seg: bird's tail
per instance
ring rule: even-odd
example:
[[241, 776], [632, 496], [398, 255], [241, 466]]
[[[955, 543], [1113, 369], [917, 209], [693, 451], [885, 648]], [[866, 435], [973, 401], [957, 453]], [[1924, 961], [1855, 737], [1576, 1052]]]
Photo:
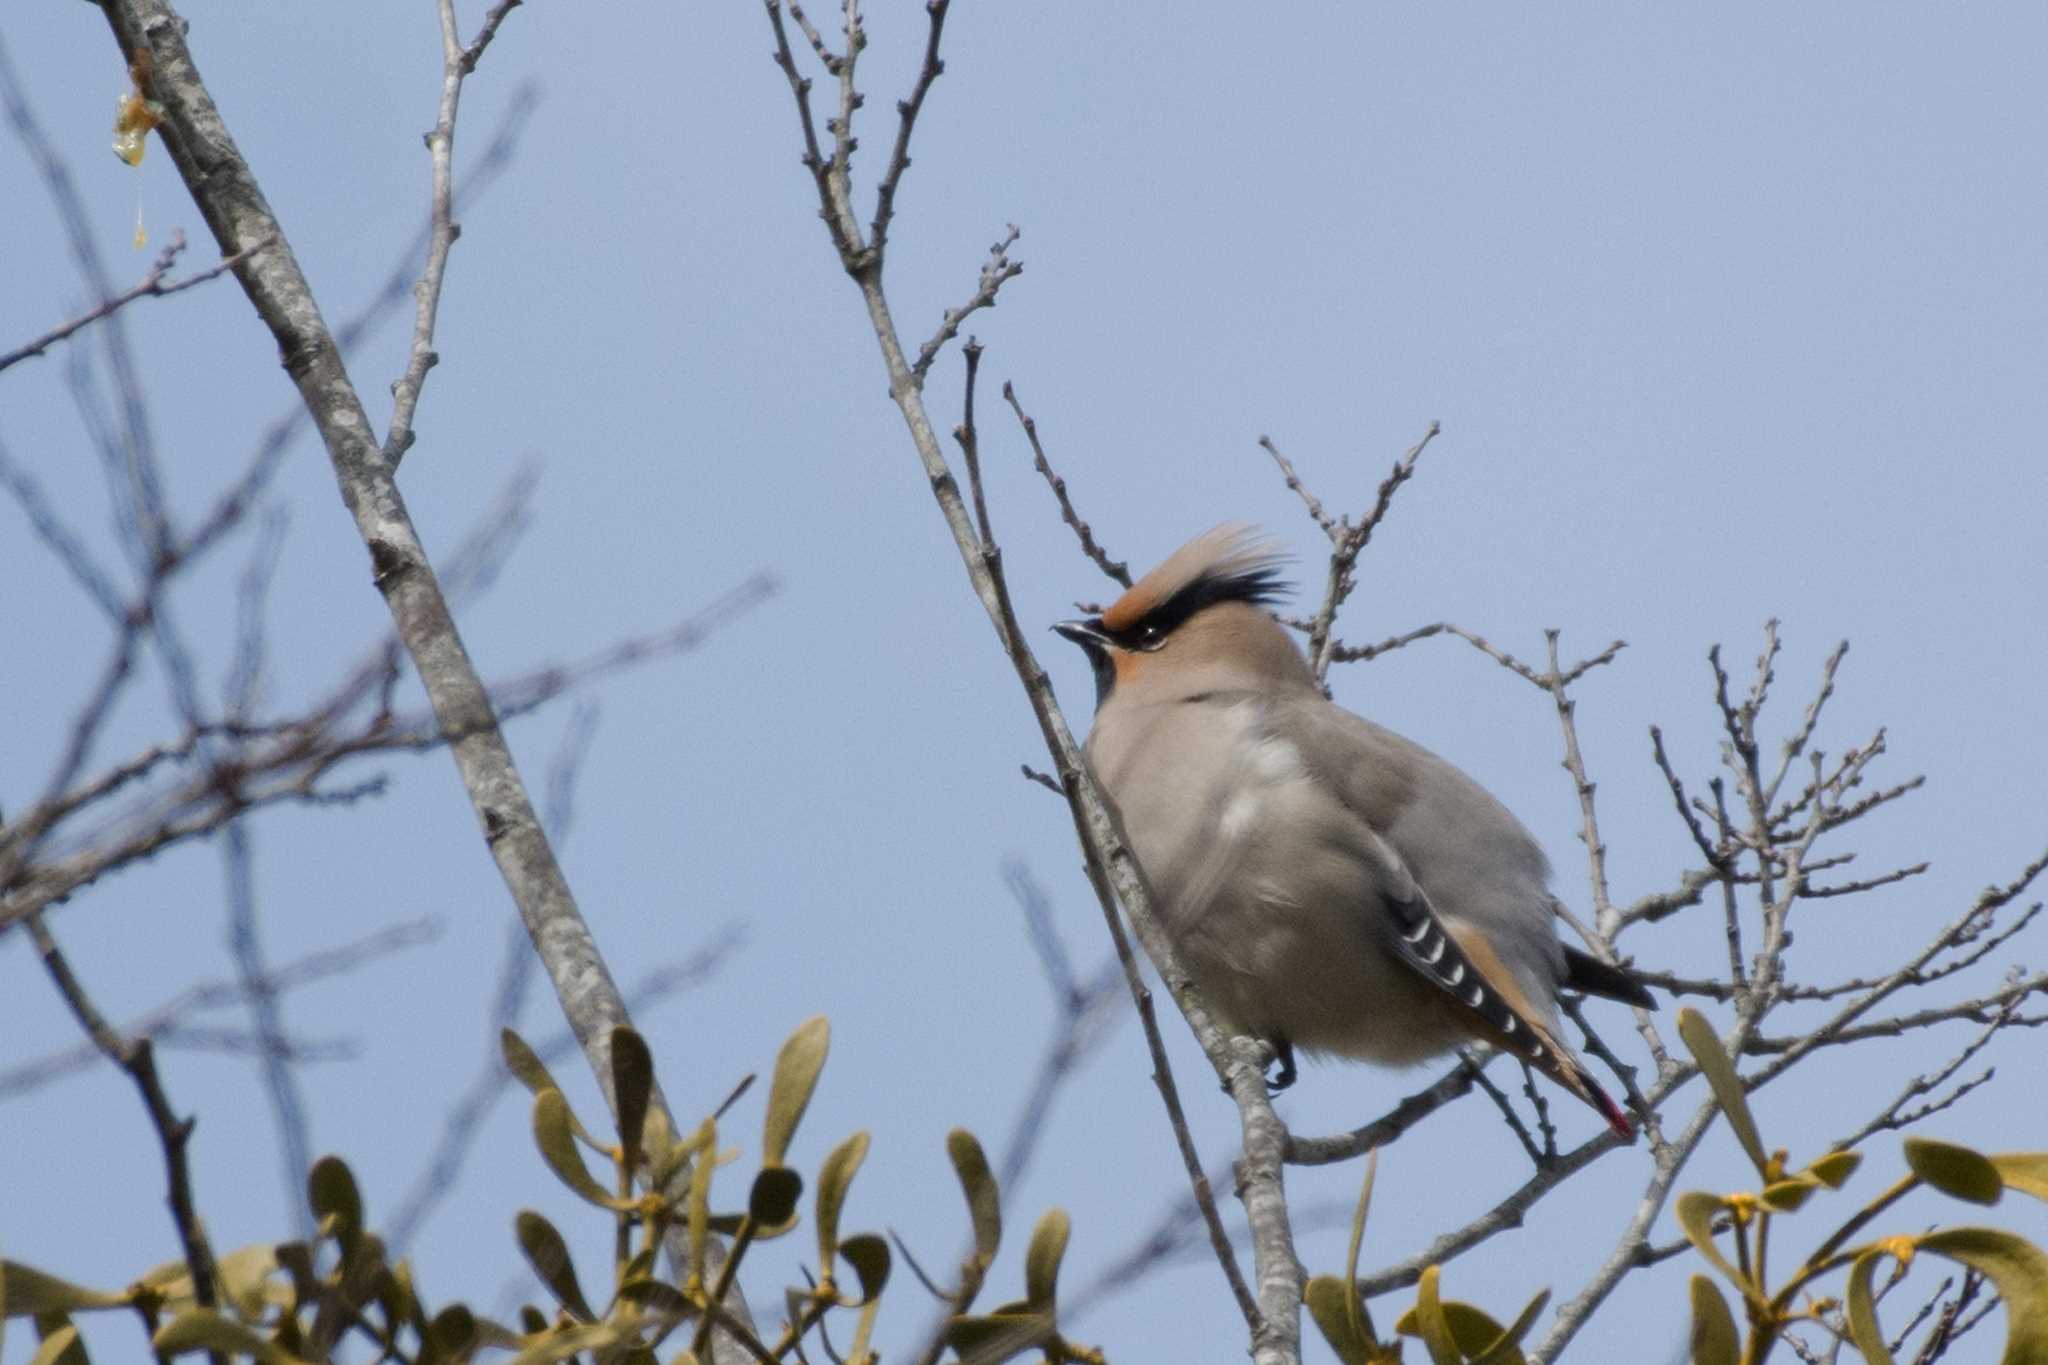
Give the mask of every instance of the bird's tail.
[[1397, 957], [1445, 992], [1461, 1007], [1469, 1030], [1545, 1074], [1601, 1114], [1618, 1137], [1631, 1142], [1636, 1134], [1633, 1119], [1605, 1093], [1568, 1047], [1555, 1037], [1547, 1022], [1548, 1010], [1537, 1010], [1482, 933], [1444, 923], [1420, 894], [1386, 901], [1398, 929], [1392, 940]]

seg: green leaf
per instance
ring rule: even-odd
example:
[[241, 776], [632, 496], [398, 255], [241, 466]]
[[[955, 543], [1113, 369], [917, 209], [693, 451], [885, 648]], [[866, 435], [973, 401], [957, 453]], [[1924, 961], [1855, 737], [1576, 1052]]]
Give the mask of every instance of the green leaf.
[[537, 1146], [548, 1166], [567, 1187], [590, 1203], [613, 1210], [631, 1208], [633, 1200], [619, 1200], [597, 1183], [583, 1163], [574, 1135], [579, 1128], [560, 1090], [548, 1088], [537, 1092], [534, 1097], [533, 1128]]
[[711, 1179], [716, 1166], [716, 1131], [714, 1122], [708, 1118], [702, 1122], [692, 1142], [697, 1154], [691, 1169], [691, 1181], [688, 1193], [688, 1225], [691, 1254], [690, 1265], [694, 1268], [704, 1267], [711, 1220], [709, 1201]]
[[152, 1344], [158, 1352], [168, 1355], [204, 1350], [251, 1357], [263, 1365], [304, 1365], [301, 1361], [249, 1328], [210, 1309], [194, 1307], [176, 1316], [153, 1335]]
[[[501, 1031], [501, 1055], [510, 1073], [536, 1097], [544, 1090], [561, 1090], [537, 1054], [518, 1034], [508, 1028]], [[577, 1137], [594, 1148], [602, 1147], [571, 1113], [572, 1128]]]
[[1760, 1293], [1721, 1252], [1713, 1238], [1713, 1220], [1727, 1207], [1723, 1197], [1703, 1192], [1693, 1191], [1681, 1194], [1675, 1203], [1675, 1214], [1682, 1231], [1700, 1253], [1750, 1300], [1760, 1306], [1764, 1306]]
[[1678, 1012], [1678, 1032], [1699, 1065], [1736, 1137], [1760, 1175], [1767, 1171], [1768, 1158], [1746, 1100], [1746, 1094], [1733, 1063], [1724, 1049], [1710, 1022], [1696, 1010], [1688, 1007]]
[[798, 1027], [787, 1039], [779, 1053], [771, 1085], [763, 1132], [763, 1165], [775, 1166], [784, 1165], [789, 1143], [813, 1093], [829, 1048], [829, 1024], [825, 1016], [815, 1016]]
[[1785, 1213], [1797, 1212], [1819, 1186], [1819, 1182], [1808, 1175], [1802, 1174], [1768, 1184], [1761, 1193], [1761, 1201], [1774, 1211]]
[[949, 1322], [946, 1333], [947, 1341], [963, 1359], [971, 1359], [978, 1365], [996, 1365], [1048, 1342], [1054, 1334], [1054, 1321], [1051, 1315], [1027, 1310], [1021, 1311], [997, 1311], [984, 1315], [955, 1317]]
[[955, 1128], [947, 1135], [947, 1151], [965, 1195], [972, 1224], [976, 1253], [984, 1269], [993, 1262], [1000, 1244], [1002, 1228], [1000, 1194], [981, 1146], [973, 1134], [964, 1128]]
[[892, 1264], [890, 1248], [885, 1240], [872, 1234], [861, 1234], [845, 1238], [838, 1246], [838, 1253], [853, 1266], [861, 1286], [861, 1298], [845, 1305], [851, 1307], [872, 1304], [882, 1292], [887, 1282]]
[[1343, 1365], [1373, 1365], [1378, 1343], [1367, 1331], [1362, 1332], [1351, 1305], [1358, 1297], [1351, 1283], [1336, 1276], [1323, 1275], [1311, 1278], [1304, 1291], [1304, 1301], [1313, 1320]]
[[644, 1040], [631, 1028], [621, 1025], [613, 1028], [610, 1037], [610, 1056], [623, 1160], [628, 1171], [637, 1168], [644, 1137], [644, 1128], [653, 1086], [653, 1066], [650, 1052]]
[[564, 1308], [580, 1321], [592, 1323], [596, 1318], [581, 1290], [565, 1241], [549, 1220], [535, 1210], [521, 1210], [515, 1218], [516, 1236], [523, 1253], [537, 1275]]
[[53, 1326], [43, 1337], [27, 1365], [90, 1365], [77, 1326], [66, 1319]]
[[676, 1140], [671, 1122], [665, 1111], [657, 1106], [649, 1109], [642, 1122], [641, 1144], [649, 1167], [649, 1189], [659, 1192], [665, 1189], [667, 1181], [674, 1173]]
[[1691, 1365], [1738, 1365], [1739, 1338], [1732, 1314], [1722, 1294], [1710, 1278], [1695, 1272], [1689, 1279], [1692, 1315], [1691, 1319], [1690, 1356]]
[[694, 1312], [689, 1301], [673, 1286], [661, 1280], [649, 1277], [629, 1280], [620, 1286], [619, 1297], [652, 1313], [677, 1319], [685, 1318]]
[[870, 1135], [862, 1130], [847, 1138], [829, 1154], [820, 1168], [815, 1210], [820, 1266], [830, 1266], [836, 1254], [839, 1223], [850, 1182], [862, 1163], [870, 1145]]
[[2048, 1152], [2016, 1152], [1989, 1155], [1988, 1159], [2000, 1176], [2005, 1187], [2028, 1194], [2038, 1199], [2048, 1200]]
[[[1473, 1355], [1471, 1365], [1526, 1365], [1526, 1359], [1518, 1345], [1548, 1302], [1551, 1294], [1546, 1289], [1534, 1297], [1507, 1328], [1499, 1330], [1495, 1338]], [[1452, 1317], [1453, 1331], [1457, 1335], [1457, 1319]], [[1453, 1305], [1446, 1303], [1447, 1310]]]
[[1862, 1163], [1861, 1153], [1847, 1150], [1837, 1150], [1820, 1157], [1808, 1166], [1807, 1173], [1831, 1189], [1840, 1189]]
[[1032, 1309], [1050, 1314], [1055, 1304], [1057, 1277], [1070, 1234], [1070, 1221], [1063, 1209], [1053, 1207], [1043, 1215], [1034, 1229], [1027, 1251], [1025, 1268], [1026, 1300]]
[[625, 1342], [640, 1331], [638, 1324], [604, 1322], [575, 1325], [550, 1329], [524, 1347], [509, 1365], [552, 1365], [586, 1351], [599, 1352]]
[[453, 1304], [436, 1314], [423, 1334], [427, 1349], [441, 1359], [465, 1359], [478, 1343], [478, 1324], [472, 1312], [465, 1305]]
[[[1484, 1360], [1490, 1365], [1521, 1365], [1526, 1360], [1518, 1348], [1520, 1340], [1548, 1300], [1549, 1294], [1545, 1291], [1527, 1305], [1514, 1324], [1504, 1329], [1491, 1315], [1476, 1306], [1456, 1300], [1437, 1298], [1437, 1307], [1459, 1359]], [[1402, 1313], [1395, 1325], [1397, 1335], [1423, 1337], [1419, 1302]], [[1381, 1358], [1398, 1362], [1398, 1354], [1390, 1352]]]
[[[1344, 1279], [1347, 1284], [1356, 1285], [1358, 1260], [1361, 1250], [1377, 1168], [1378, 1149], [1376, 1145], [1368, 1154], [1360, 1193], [1351, 1226], [1345, 1262]], [[1361, 1295], [1354, 1292], [1346, 1297], [1346, 1311], [1351, 1320], [1352, 1335], [1376, 1344], [1375, 1332]]]
[[501, 1055], [509, 1072], [532, 1093], [536, 1094], [545, 1089], [560, 1089], [536, 1052], [511, 1028], [503, 1028], [500, 1035]]
[[1959, 1227], [1940, 1231], [1918, 1239], [1922, 1249], [1968, 1265], [1991, 1279], [2005, 1303], [2008, 1336], [1999, 1365], [2037, 1365], [2048, 1360], [2048, 1253], [2017, 1235], [2003, 1230], [1977, 1227]]
[[1422, 1339], [1434, 1365], [1462, 1365], [1463, 1355], [1456, 1342], [1439, 1296], [1440, 1267], [1433, 1265], [1423, 1271], [1418, 1284], [1413, 1314], [1415, 1333]]
[[759, 1171], [750, 1189], [747, 1214], [762, 1234], [782, 1228], [790, 1221], [803, 1189], [803, 1180], [799, 1173], [787, 1167], [771, 1166]]
[[1845, 1312], [1851, 1341], [1864, 1358], [1865, 1365], [1895, 1365], [1883, 1331], [1877, 1320], [1872, 1282], [1878, 1263], [1890, 1254], [1883, 1244], [1876, 1244], [1861, 1252], [1853, 1262], [1846, 1293]]
[[380, 1302], [394, 1330], [399, 1323], [410, 1324], [425, 1340], [428, 1327], [414, 1285], [409, 1261], [402, 1259], [391, 1266], [381, 1278], [378, 1293]]
[[308, 1178], [308, 1196], [310, 1209], [322, 1226], [322, 1235], [334, 1237], [341, 1248], [345, 1260], [352, 1260], [363, 1225], [363, 1208], [359, 1190], [348, 1166], [339, 1157], [328, 1155], [318, 1159], [311, 1168]]
[[8, 1317], [33, 1317], [48, 1313], [67, 1313], [85, 1310], [127, 1307], [132, 1301], [130, 1294], [95, 1290], [79, 1286], [16, 1261], [0, 1261], [0, 1277], [4, 1277], [6, 1291], [5, 1312]]
[[253, 1320], [261, 1316], [267, 1300], [267, 1280], [278, 1268], [275, 1243], [256, 1243], [237, 1249], [218, 1258], [215, 1270], [224, 1293], [243, 1318]]
[[1996, 1204], [2002, 1196], [2004, 1186], [1999, 1170], [1982, 1154], [1963, 1146], [1921, 1137], [1906, 1137], [1903, 1144], [1906, 1161], [1911, 1169], [1923, 1182], [1955, 1198], [1987, 1206]]

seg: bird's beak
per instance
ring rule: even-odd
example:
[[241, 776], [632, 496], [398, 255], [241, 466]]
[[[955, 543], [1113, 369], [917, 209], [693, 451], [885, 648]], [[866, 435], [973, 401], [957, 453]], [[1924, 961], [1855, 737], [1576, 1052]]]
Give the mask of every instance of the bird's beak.
[[1092, 655], [1110, 647], [1111, 642], [1097, 618], [1065, 620], [1054, 624], [1051, 630], [1081, 647]]

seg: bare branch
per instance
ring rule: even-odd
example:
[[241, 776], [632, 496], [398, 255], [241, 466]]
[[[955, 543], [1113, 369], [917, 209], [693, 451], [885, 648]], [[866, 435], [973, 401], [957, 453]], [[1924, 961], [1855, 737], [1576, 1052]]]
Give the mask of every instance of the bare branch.
[[150, 73], [145, 92], [163, 111], [162, 140], [226, 253], [255, 248], [236, 273], [276, 342], [327, 447], [334, 472], [369, 555], [377, 583], [450, 741], [450, 748], [501, 871], [555, 977], [558, 992], [584, 1040], [593, 1070], [609, 1099], [608, 1037], [624, 1019], [622, 1004], [544, 835], [492, 711], [366, 414], [310, 290], [263, 195], [191, 61], [182, 24], [157, 0], [110, 0], [104, 10], [124, 58], [147, 52]]
[[959, 326], [976, 311], [994, 307], [1001, 287], [1024, 270], [1023, 263], [1010, 260], [1007, 251], [1020, 237], [1020, 229], [1011, 223], [1005, 237], [990, 246], [990, 258], [981, 269], [977, 290], [965, 304], [947, 310], [937, 331], [921, 347], [910, 371], [920, 384], [945, 344], [958, 334]]
[[187, 247], [183, 232], [174, 231], [152, 267], [140, 282], [119, 294], [103, 300], [90, 310], [59, 325], [32, 341], [0, 355], [0, 372], [29, 357], [40, 355], [57, 343], [107, 317], [136, 300], [149, 297], [167, 297], [206, 283], [233, 269], [264, 243], [258, 243], [226, 257], [199, 273], [181, 280], [169, 281], [167, 277], [178, 256]]
[[[1150, 1000], [1115, 908], [1120, 899], [1215, 1069], [1238, 1102], [1245, 1138], [1245, 1180], [1240, 1189], [1252, 1219], [1260, 1288], [1256, 1303], [1238, 1272], [1219, 1223], [1211, 1226], [1219, 1261], [1252, 1330], [1255, 1357], [1261, 1364], [1299, 1359], [1300, 1266], [1293, 1253], [1279, 1167], [1284, 1134], [1267, 1097], [1254, 1050], [1230, 1046], [1190, 986], [1170, 944], [1160, 936], [1142, 871], [1116, 828], [1115, 817], [1085, 767], [1044, 674], [1017, 626], [998, 547], [983, 542], [943, 453], [922, 397], [921, 377], [905, 354], [874, 254], [863, 246], [850, 209], [851, 116], [858, 103], [851, 67], [865, 40], [854, 6], [847, 10], [847, 60], [839, 71], [841, 96], [832, 162], [809, 158], [832, 244], [861, 292], [889, 380], [889, 391], [905, 422], [939, 509], [953, 536], [963, 566], [1026, 691], [1068, 798], [1087, 864], [1128, 987], [1137, 1002], [1158, 1085], [1194, 1188], [1205, 1188], [1207, 1178], [1193, 1150]], [[789, 78], [810, 147], [816, 141], [808, 116], [807, 83], [796, 72], [776, 0], [767, 5], [777, 41], [776, 60]]]
[[72, 577], [118, 629], [128, 608], [108, 572], [96, 562], [79, 537], [44, 496], [40, 483], [10, 455], [4, 442], [0, 442], [0, 479], [21, 508], [38, 540], [63, 564]]
[[1827, 886], [1817, 886], [1803, 882], [1797, 889], [1797, 894], [1804, 899], [1819, 899], [1856, 894], [1903, 881], [1925, 873], [1932, 864], [1923, 862], [1875, 876]]
[[462, 51], [460, 59], [461, 72], [465, 75], [472, 73], [486, 50], [495, 37], [499, 28], [511, 11], [520, 4], [522, 0], [498, 0], [486, 14], [475, 37]]
[[1308, 1138], [1289, 1134], [1285, 1157], [1290, 1164], [1307, 1166], [1326, 1165], [1353, 1159], [1373, 1149], [1389, 1145], [1417, 1123], [1446, 1104], [1470, 1092], [1477, 1072], [1474, 1063], [1462, 1060], [1439, 1079], [1421, 1091], [1404, 1098], [1385, 1115], [1349, 1133], [1325, 1138]]
[[[1857, 1019], [1909, 982], [1932, 961], [2025, 891], [2048, 865], [2048, 852], [2044, 852], [2009, 883], [1984, 889], [1968, 909], [1944, 927], [1908, 961], [1869, 990], [1858, 995], [1821, 1026], [1803, 1038], [1789, 1043], [1774, 1060], [1746, 1082], [1753, 1087], [1764, 1083], [1787, 1070], [1814, 1049], [1839, 1040]], [[2016, 985], [1992, 998], [2000, 1000], [2020, 988]], [[1979, 1017], [1964, 1012], [1949, 1014], [1945, 1017]], [[2038, 985], [2019, 984], [2037, 990]], [[1970, 1002], [1981, 1007], [1984, 1002]]]
[[[1510, 1098], [1501, 1088], [1493, 1084], [1475, 1064], [1471, 1069], [1473, 1082], [1493, 1103], [1509, 1129], [1523, 1148], [1534, 1166], [1541, 1168], [1549, 1158], [1516, 1111]], [[1549, 1127], [1546, 1115], [1544, 1125], [1549, 1144], [1549, 1156], [1555, 1156], [1555, 1133]], [[1532, 1086], [1530, 1090], [1531, 1096], [1535, 1093]]]
[[[134, 1019], [118, 1031], [132, 1038], [150, 1040], [162, 1045], [176, 1044], [260, 1053], [262, 1043], [243, 1033], [239, 1042], [225, 1030], [208, 1030], [189, 1022], [194, 1015], [248, 1003], [246, 985], [237, 979], [198, 983]], [[438, 924], [429, 918], [406, 921], [333, 948], [318, 950], [273, 969], [266, 978], [268, 989], [280, 994], [307, 983], [352, 971], [375, 958], [423, 944], [439, 934]], [[87, 1042], [0, 1070], [0, 1101], [25, 1094], [61, 1076], [83, 1069], [104, 1055], [95, 1042]], [[340, 1054], [340, 1044], [320, 1048], [298, 1041], [287, 1041], [287, 1051], [298, 1061]]]
[[[1329, 651], [1332, 664], [1359, 661], [1367, 661], [1425, 638], [1429, 638], [1454, 628], [1443, 622], [1436, 622], [1383, 640], [1375, 644], [1360, 646], [1347, 645], [1333, 639]], [[1305, 632], [1313, 629], [1313, 622], [1283, 618], [1283, 624]]]
[[1307, 653], [1314, 676], [1328, 689], [1325, 681], [1332, 657], [1335, 616], [1356, 586], [1355, 572], [1357, 561], [1389, 510], [1395, 492], [1413, 475], [1421, 454], [1440, 431], [1440, 425], [1432, 421], [1422, 437], [1397, 462], [1379, 486], [1373, 507], [1354, 525], [1344, 516], [1331, 523], [1321, 504], [1302, 484], [1292, 465], [1266, 437], [1260, 441], [1276, 461], [1289, 485], [1302, 497], [1310, 514], [1332, 539], [1323, 600], [1307, 627]]
[[216, 1263], [196, 1206], [186, 1154], [194, 1125], [192, 1120], [177, 1118], [157, 1073], [150, 1040], [122, 1038], [94, 1005], [39, 915], [29, 920], [29, 932], [47, 970], [70, 1010], [101, 1052], [128, 1073], [141, 1094], [164, 1155], [171, 1211], [198, 1306], [211, 1307], [219, 1301]]
[[968, 477], [977, 525], [983, 544], [993, 543], [993, 539], [980, 467], [977, 430], [974, 413], [974, 404], [979, 363], [984, 348], [971, 336], [963, 349], [965, 365], [962, 421], [954, 428], [954, 436], [961, 449]]
[[[885, 253], [893, 217], [896, 192], [904, 173], [910, 165], [909, 147], [916, 122], [930, 88], [945, 68], [938, 52], [950, 0], [927, 0], [928, 32], [923, 60], [910, 97], [898, 103], [898, 129], [890, 157], [877, 189], [875, 213], [871, 224], [870, 239], [872, 249], [878, 259]], [[1014, 241], [1018, 232], [1012, 226], [1009, 240]], [[820, 47], [819, 54], [822, 61], [826, 55]], [[993, 290], [988, 303], [993, 304]]]
[[1063, 520], [1075, 533], [1085, 555], [1108, 577], [1127, 590], [1133, 583], [1126, 562], [1112, 559], [1096, 541], [1089, 523], [1079, 517], [1069, 497], [1065, 480], [1053, 470], [1044, 452], [1034, 419], [1024, 412], [1011, 382], [1005, 381], [1003, 395], [1020, 422], [1034, 455], [1034, 466], [1053, 492]]
[[1605, 943], [1618, 927], [1615, 909], [1610, 902], [1606, 865], [1606, 847], [1600, 836], [1594, 798], [1595, 785], [1588, 775], [1580, 752], [1575, 723], [1575, 703], [1567, 697], [1566, 687], [1589, 667], [1611, 660], [1623, 644], [1618, 640], [1595, 661], [1579, 665], [1568, 676], [1560, 670], [1557, 648], [1559, 630], [1545, 630], [1549, 669], [1543, 676], [1557, 713], [1564, 744], [1563, 765], [1572, 780], [1581, 810], [1582, 824], [1580, 838], [1587, 851], [1589, 881], [1594, 901], [1595, 921], [1602, 939], [1593, 945], [1596, 952], [1612, 953]]
[[1055, 778], [1033, 768], [1028, 764], [1020, 764], [1021, 775], [1025, 778], [1045, 787], [1054, 794], [1063, 798], [1067, 796], [1066, 788]]
[[414, 328], [404, 371], [391, 387], [395, 404], [382, 449], [385, 462], [395, 468], [415, 442], [414, 418], [427, 373], [440, 359], [433, 346], [439, 304], [450, 250], [462, 230], [453, 217], [453, 147], [462, 85], [517, 0], [507, 0], [490, 10], [475, 42], [465, 49], [458, 35], [454, 0], [437, 0], [442, 64], [442, 76], [435, 125], [424, 137], [431, 164], [430, 225], [426, 261], [414, 291], [417, 303]]
[[1948, 1348], [1979, 1322], [2000, 1300], [1995, 1296], [1980, 1307], [1976, 1314], [1967, 1318], [1962, 1315], [1982, 1288], [1986, 1280], [1981, 1273], [1972, 1268], [1967, 1270], [1954, 1300], [1943, 1307], [1934, 1327], [1915, 1358], [1914, 1365], [1933, 1365], [1947, 1354]]
[[[1750, 1038], [1743, 1050], [1748, 1056], [1801, 1056], [1817, 1048], [1843, 1045], [1878, 1037], [1897, 1037], [1942, 1023], [1965, 1020], [1989, 1024], [2004, 1017], [2000, 1026], [2035, 1027], [2048, 1022], [2048, 1015], [2004, 1014], [2010, 1007], [2037, 993], [2048, 994], [2048, 973], [2017, 979], [1997, 992], [1982, 997], [1892, 1016], [1861, 1024], [1825, 1024], [1814, 1032], [1796, 1037], [1781, 1038], [1759, 1035]], [[1769, 1073], [1774, 1076], [1784, 1068], [1776, 1064]]]
[[1299, 496], [1312, 520], [1321, 528], [1334, 545], [1341, 543], [1342, 535], [1338, 521], [1330, 516], [1319, 499], [1304, 485], [1293, 465], [1267, 435], [1262, 434], [1257, 442], [1273, 459], [1281, 472], [1285, 485]]
[[[1815, 697], [1806, 707], [1800, 724], [1784, 743], [1779, 768], [1765, 789], [1765, 804], [1773, 804], [1794, 761], [1804, 754], [1811, 740], [1823, 709], [1833, 694], [1836, 674], [1849, 648], [1848, 640], [1839, 641], [1823, 664], [1822, 675]], [[1775, 635], [1773, 631], [1772, 643], [1775, 648]]]

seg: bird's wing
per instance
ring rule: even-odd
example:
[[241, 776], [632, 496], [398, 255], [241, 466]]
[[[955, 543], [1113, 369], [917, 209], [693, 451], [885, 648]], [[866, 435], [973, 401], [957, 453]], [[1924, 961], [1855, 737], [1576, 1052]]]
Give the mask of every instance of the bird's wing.
[[1397, 959], [1452, 998], [1474, 1033], [1533, 1066], [1600, 1112], [1617, 1134], [1627, 1140], [1634, 1136], [1634, 1124], [1543, 1022], [1544, 1014], [1536, 1009], [1481, 931], [1466, 925], [1449, 926], [1435, 912], [1419, 888], [1410, 883], [1405, 895], [1393, 886], [1380, 898], [1393, 928], [1389, 939]]

